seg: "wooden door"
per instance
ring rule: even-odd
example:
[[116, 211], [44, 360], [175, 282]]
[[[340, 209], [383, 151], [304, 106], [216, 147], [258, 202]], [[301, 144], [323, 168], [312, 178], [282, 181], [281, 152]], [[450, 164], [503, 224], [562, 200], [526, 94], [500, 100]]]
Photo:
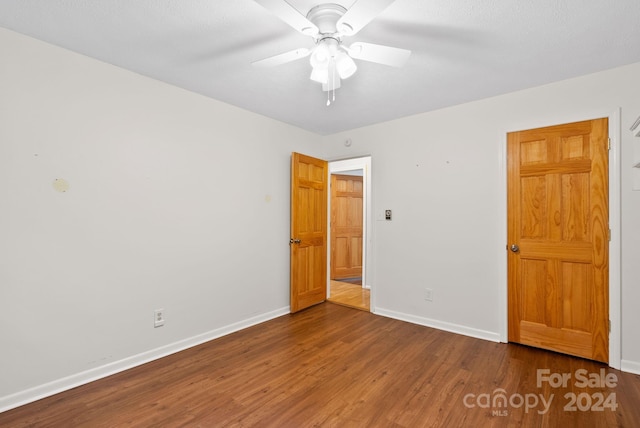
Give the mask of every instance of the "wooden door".
[[291, 198], [291, 227], [290, 250], [290, 311], [293, 313], [326, 300], [327, 274], [327, 200], [328, 162], [297, 153], [292, 153]]
[[608, 363], [608, 258], [609, 236], [608, 201], [608, 119], [593, 120], [512, 133], [508, 134], [508, 269], [509, 341], [557, 351]]
[[331, 174], [331, 279], [342, 279], [362, 276], [363, 220], [363, 177], [337, 174]]

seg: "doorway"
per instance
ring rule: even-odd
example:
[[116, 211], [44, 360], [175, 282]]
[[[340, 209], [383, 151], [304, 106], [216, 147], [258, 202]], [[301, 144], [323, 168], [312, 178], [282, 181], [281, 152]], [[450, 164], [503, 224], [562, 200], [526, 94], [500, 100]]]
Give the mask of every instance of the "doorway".
[[330, 181], [331, 185], [328, 212], [329, 224], [328, 273], [327, 301], [371, 312], [371, 287], [367, 270], [369, 253], [368, 248], [370, 233], [370, 189], [370, 157], [329, 162]]

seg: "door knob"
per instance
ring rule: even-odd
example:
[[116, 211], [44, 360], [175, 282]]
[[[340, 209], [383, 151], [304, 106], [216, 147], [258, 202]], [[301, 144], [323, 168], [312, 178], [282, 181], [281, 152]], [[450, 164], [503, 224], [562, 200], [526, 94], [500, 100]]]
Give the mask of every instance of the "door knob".
[[290, 240], [290, 244], [299, 244], [302, 242], [300, 241], [302, 240], [298, 239], [291, 238]]
[[515, 244], [513, 244], [510, 246], [510, 250], [515, 253], [519, 252], [519, 246]]

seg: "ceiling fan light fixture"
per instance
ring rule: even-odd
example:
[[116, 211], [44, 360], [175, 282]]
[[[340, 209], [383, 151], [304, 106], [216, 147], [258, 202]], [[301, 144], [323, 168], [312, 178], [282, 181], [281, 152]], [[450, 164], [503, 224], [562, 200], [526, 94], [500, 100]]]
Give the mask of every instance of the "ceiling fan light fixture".
[[357, 66], [351, 57], [344, 52], [341, 51], [336, 54], [335, 59], [336, 65], [336, 69], [341, 79], [346, 79], [353, 75], [357, 71]]
[[327, 69], [331, 58], [331, 55], [328, 48], [323, 44], [319, 44], [313, 51], [310, 57], [310, 62], [311, 66], [315, 69]]
[[313, 68], [310, 77], [310, 79], [314, 81], [319, 83], [326, 84], [328, 83], [329, 75], [328, 68], [321, 68], [317, 67], [319, 68]]

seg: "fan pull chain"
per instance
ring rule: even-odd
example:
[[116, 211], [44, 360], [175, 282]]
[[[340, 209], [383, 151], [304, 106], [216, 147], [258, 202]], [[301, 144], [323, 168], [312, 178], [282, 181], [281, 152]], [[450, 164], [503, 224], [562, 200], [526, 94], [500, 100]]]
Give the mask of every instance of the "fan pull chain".
[[333, 100], [335, 103], [335, 98], [336, 80], [336, 65], [334, 60], [334, 67], [332, 67], [333, 83]]
[[332, 91], [333, 94], [332, 99], [335, 103], [335, 99], [336, 79], [335, 75], [336, 73], [336, 69], [335, 64], [332, 68], [331, 66], [332, 72], [331, 87], [327, 88], [327, 106], [331, 105], [330, 95]]
[[[327, 104], [325, 105], [330, 106], [331, 103], [330, 98], [331, 87], [328, 87], [327, 94]], [[329, 66], [331, 66], [331, 63], [329, 63]]]

